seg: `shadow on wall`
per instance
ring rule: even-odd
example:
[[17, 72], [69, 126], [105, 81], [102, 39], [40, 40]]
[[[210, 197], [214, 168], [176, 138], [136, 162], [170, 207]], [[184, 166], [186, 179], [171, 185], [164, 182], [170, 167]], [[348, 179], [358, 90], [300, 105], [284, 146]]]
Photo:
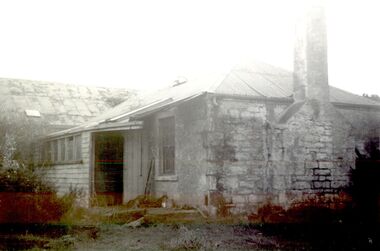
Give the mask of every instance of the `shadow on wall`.
[[353, 203], [353, 207], [356, 213], [355, 218], [366, 225], [379, 224], [380, 222], [380, 161], [379, 138], [373, 138], [365, 144], [365, 149], [368, 154], [363, 156], [357, 149], [356, 152], [357, 156], [355, 169], [351, 171], [351, 184], [348, 191], [352, 195]]

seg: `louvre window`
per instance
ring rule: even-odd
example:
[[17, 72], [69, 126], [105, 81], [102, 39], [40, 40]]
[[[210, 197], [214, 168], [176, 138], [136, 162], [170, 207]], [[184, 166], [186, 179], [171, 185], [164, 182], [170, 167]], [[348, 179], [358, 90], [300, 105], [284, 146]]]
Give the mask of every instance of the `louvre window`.
[[81, 146], [82, 148], [81, 139], [81, 135], [72, 136], [56, 139], [50, 141], [46, 144], [48, 148], [46, 152], [50, 153], [46, 156], [46, 160], [50, 161], [53, 163], [70, 163], [77, 162], [82, 160], [82, 155]]

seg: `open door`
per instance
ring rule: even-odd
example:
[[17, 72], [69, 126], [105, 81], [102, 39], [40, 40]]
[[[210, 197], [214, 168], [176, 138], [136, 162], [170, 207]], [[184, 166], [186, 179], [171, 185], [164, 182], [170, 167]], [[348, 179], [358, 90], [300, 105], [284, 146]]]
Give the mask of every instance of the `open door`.
[[125, 133], [125, 140], [124, 144], [125, 148], [124, 169], [124, 196], [123, 200], [126, 202], [140, 195], [144, 194], [147, 179], [147, 175], [148, 163], [146, 155], [147, 155], [146, 146], [146, 139], [145, 141], [141, 130], [130, 130]]
[[95, 134], [95, 153], [94, 188], [97, 199], [101, 204], [112, 205], [122, 204], [123, 188], [123, 166], [124, 138], [122, 134], [118, 132], [101, 132]]

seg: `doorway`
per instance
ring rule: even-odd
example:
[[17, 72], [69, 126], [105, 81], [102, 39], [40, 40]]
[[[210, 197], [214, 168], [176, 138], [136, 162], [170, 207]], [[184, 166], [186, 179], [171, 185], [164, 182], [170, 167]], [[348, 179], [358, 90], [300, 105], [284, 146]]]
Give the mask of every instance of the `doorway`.
[[95, 147], [94, 152], [94, 191], [98, 202], [103, 205], [117, 205], [122, 203], [123, 199], [123, 167], [124, 137], [122, 133], [118, 132], [103, 132], [94, 134], [94, 143]]

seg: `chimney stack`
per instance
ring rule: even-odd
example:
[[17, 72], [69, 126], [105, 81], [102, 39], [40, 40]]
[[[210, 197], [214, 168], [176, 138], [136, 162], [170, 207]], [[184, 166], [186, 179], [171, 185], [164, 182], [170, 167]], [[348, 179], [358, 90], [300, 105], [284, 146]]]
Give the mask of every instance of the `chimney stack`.
[[302, 17], [296, 25], [296, 35], [294, 55], [294, 76], [293, 89], [295, 101], [316, 100], [321, 103], [325, 103], [329, 101], [328, 71], [327, 56], [327, 38], [325, 14], [324, 4], [324, 0], [307, 0], [306, 8], [303, 9]]

